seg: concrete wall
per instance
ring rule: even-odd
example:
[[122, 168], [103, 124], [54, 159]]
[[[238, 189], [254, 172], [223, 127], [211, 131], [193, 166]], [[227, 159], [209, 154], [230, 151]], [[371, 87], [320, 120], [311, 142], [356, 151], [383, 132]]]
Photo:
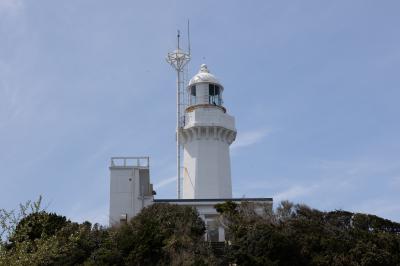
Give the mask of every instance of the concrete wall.
[[126, 214], [127, 221], [140, 212], [142, 208], [152, 204], [153, 199], [149, 177], [149, 169], [144, 167], [128, 166], [110, 166], [110, 212], [109, 221], [110, 225], [119, 224]]
[[224, 113], [223, 109], [217, 106], [209, 105], [207, 106], [196, 108], [193, 111], [185, 113], [185, 128], [196, 126], [212, 126], [223, 127], [231, 130], [236, 132], [235, 126], [235, 122], [234, 117], [228, 114]]

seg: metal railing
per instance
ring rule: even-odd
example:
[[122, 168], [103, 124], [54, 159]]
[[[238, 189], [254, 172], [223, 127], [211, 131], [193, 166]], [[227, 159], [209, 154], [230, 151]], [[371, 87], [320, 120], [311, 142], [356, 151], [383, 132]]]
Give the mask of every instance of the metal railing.
[[222, 96], [215, 96], [207, 95], [203, 95], [201, 96], [190, 96], [189, 100], [188, 98], [188, 102], [189, 104], [185, 107], [200, 104], [214, 104], [215, 101], [215, 105], [222, 106], [224, 102], [223, 101]]
[[149, 167], [149, 157], [147, 156], [141, 156], [139, 157], [112, 157], [110, 163], [111, 167]]

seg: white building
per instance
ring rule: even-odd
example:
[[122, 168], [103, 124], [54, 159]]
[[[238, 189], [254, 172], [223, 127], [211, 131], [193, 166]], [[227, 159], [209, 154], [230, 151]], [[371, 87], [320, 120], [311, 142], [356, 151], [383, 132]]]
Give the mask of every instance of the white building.
[[110, 206], [109, 221], [110, 225], [118, 224], [121, 221], [126, 221], [134, 216], [141, 211], [141, 209], [153, 203], [153, 188], [150, 180], [149, 157], [112, 157], [110, 165]]
[[150, 178], [149, 157], [115, 157], [111, 159], [110, 172], [110, 225], [114, 225], [128, 220], [136, 215], [141, 209], [154, 203], [165, 203], [191, 206], [195, 207], [206, 224], [207, 230], [206, 240], [215, 241], [225, 241], [224, 229], [217, 222], [218, 214], [214, 208], [215, 204], [224, 202], [229, 200], [238, 203], [245, 201], [250, 201], [264, 209], [266, 205], [272, 207], [272, 198], [232, 198], [232, 188], [229, 147], [236, 137], [236, 132], [234, 118], [226, 113], [226, 109], [223, 105], [222, 96], [224, 88], [220, 82], [209, 71], [206, 65], [202, 65], [199, 72], [190, 81], [187, 87], [187, 95], [189, 95], [189, 104], [185, 111], [185, 123], [180, 133], [181, 140], [184, 149], [183, 170], [183, 199], [154, 199], [154, 193]]

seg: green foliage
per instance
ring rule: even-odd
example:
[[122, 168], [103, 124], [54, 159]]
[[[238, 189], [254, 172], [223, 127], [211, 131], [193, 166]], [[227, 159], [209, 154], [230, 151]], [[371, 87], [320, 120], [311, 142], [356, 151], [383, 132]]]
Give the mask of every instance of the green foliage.
[[30, 214], [36, 213], [42, 211], [42, 206], [41, 208], [42, 200], [42, 196], [38, 196], [40, 197], [35, 201], [28, 201], [23, 204], [19, 204], [19, 210], [13, 210], [9, 211], [4, 209], [0, 209], [0, 245], [3, 239], [8, 239], [10, 235], [14, 233], [16, 227], [20, 220], [26, 217]]
[[96, 225], [92, 227], [88, 222], [81, 224], [73, 223], [69, 221], [64, 217], [51, 213], [42, 212], [29, 215], [20, 221], [16, 228], [14, 235], [12, 235], [8, 244], [0, 255], [0, 265], [71, 265], [82, 264], [98, 246], [97, 242], [99, 241], [101, 235], [104, 230], [100, 228]]
[[53, 213], [39, 212], [33, 213], [20, 220], [6, 245], [0, 247], [0, 265], [210, 265], [215, 264], [215, 260], [208, 245], [204, 245], [202, 238], [205, 232], [205, 227], [203, 222], [199, 217], [195, 209], [188, 207], [164, 204], [155, 204], [145, 209], [127, 224], [112, 228], [103, 228], [97, 225], [93, 226], [87, 222], [80, 224], [71, 222], [64, 217]]
[[214, 206], [217, 212], [220, 213], [224, 213], [222, 214], [233, 216], [237, 215], [238, 209], [238, 204], [234, 202], [230, 201], [228, 201], [224, 203], [217, 204]]
[[205, 227], [196, 210], [190, 207], [165, 204], [155, 204], [143, 209], [141, 213], [127, 223], [117, 227], [106, 228], [86, 222], [79, 224], [70, 221], [65, 217], [39, 210], [26, 212], [15, 226], [12, 233], [0, 247], [0, 265], [84, 265], [88, 266], [101, 265], [226, 265], [231, 262], [240, 265], [360, 265], [366, 266], [378, 265], [400, 265], [400, 224], [376, 216], [342, 211], [322, 212], [303, 205], [298, 205], [288, 202], [282, 202], [273, 212], [269, 206], [262, 206], [249, 202], [240, 203], [228, 202], [214, 206], [221, 214], [218, 222], [226, 228], [229, 239], [227, 249], [220, 249], [218, 260], [214, 255], [209, 244], [203, 241]]
[[204, 245], [199, 245], [205, 232], [205, 227], [196, 210], [190, 207], [165, 204], [155, 204], [146, 208], [127, 224], [120, 227], [116, 234], [116, 239], [118, 244], [118, 248], [125, 259], [126, 264], [131, 265], [194, 265], [206, 265], [210, 256], [209, 250]]
[[33, 241], [40, 238], [54, 235], [56, 232], [65, 226], [70, 222], [63, 216], [59, 216], [54, 213], [47, 213], [42, 211], [30, 214], [21, 220], [17, 225], [14, 232], [10, 237], [9, 241], [12, 245], [18, 242], [29, 241]]
[[400, 265], [400, 224], [372, 215], [354, 213], [343, 211], [322, 212], [303, 205], [295, 205], [289, 202], [282, 202], [273, 214], [265, 215], [256, 210], [253, 206], [246, 204], [236, 206], [232, 212], [232, 203], [225, 203], [225, 206], [219, 205], [218, 210], [224, 217], [231, 243], [228, 257], [239, 265], [383, 265]]

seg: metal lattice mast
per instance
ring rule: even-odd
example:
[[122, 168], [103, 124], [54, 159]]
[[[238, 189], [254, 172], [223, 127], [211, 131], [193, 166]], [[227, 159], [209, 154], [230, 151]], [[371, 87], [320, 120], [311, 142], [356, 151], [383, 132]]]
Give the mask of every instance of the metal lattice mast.
[[176, 120], [177, 118], [176, 133], [176, 145], [177, 167], [177, 194], [179, 200], [181, 197], [181, 153], [182, 147], [180, 134], [182, 129], [184, 125], [184, 85], [184, 70], [186, 66], [190, 60], [190, 47], [189, 49], [189, 53], [187, 53], [180, 48], [180, 32], [178, 29], [177, 40], [177, 49], [174, 51], [167, 54], [166, 61], [176, 70], [177, 76], [176, 96], [177, 108], [177, 113]]

